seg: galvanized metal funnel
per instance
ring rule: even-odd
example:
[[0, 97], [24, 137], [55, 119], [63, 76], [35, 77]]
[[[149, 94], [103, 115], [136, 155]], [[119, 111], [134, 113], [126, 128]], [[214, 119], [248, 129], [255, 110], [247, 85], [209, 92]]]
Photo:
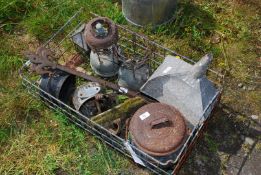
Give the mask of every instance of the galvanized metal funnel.
[[206, 77], [206, 72], [209, 65], [213, 57], [212, 55], [207, 55], [194, 65], [194, 66], [182, 60], [172, 56], [167, 56], [164, 61], [140, 90], [147, 95], [152, 97], [160, 102], [168, 104], [177, 108], [186, 118], [192, 125], [196, 125], [203, 114], [206, 108], [212, 101], [212, 100], [218, 92], [212, 83]]

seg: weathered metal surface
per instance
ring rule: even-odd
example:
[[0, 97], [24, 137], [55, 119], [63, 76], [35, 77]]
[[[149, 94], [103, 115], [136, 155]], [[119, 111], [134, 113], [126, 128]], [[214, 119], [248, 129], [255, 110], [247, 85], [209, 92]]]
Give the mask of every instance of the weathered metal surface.
[[92, 117], [109, 109], [114, 105], [115, 105], [115, 100], [114, 96], [110, 95], [106, 95], [101, 93], [101, 88], [99, 84], [94, 82], [89, 82], [87, 83], [82, 85], [78, 87], [74, 93], [73, 98], [73, 104], [76, 110], [88, 117]]
[[213, 99], [220, 92], [214, 87], [213, 83], [208, 80], [205, 75], [207, 70], [207, 68], [212, 59], [212, 55], [206, 55], [196, 64], [194, 66], [180, 59], [171, 56], [167, 56], [164, 61], [153, 74], [150, 78], [140, 90], [147, 95], [152, 97], [160, 102], [168, 104], [175, 107], [180, 110], [180, 111], [193, 126], [197, 125], [201, 117], [204, 113], [206, 108], [212, 103]]
[[66, 66], [72, 69], [75, 69], [79, 66], [84, 63], [84, 61], [81, 56], [82, 55], [77, 54], [75, 55], [67, 62], [66, 62], [65, 66]]
[[[49, 93], [49, 82], [50, 76], [47, 74], [43, 74], [45, 75], [42, 75], [39, 83], [39, 87], [44, 91], [48, 93]], [[40, 96], [41, 95], [45, 98], [49, 99], [49, 97], [47, 95], [42, 92], [40, 92]]]
[[90, 63], [91, 67], [96, 74], [102, 77], [112, 77], [118, 74], [119, 69], [120, 65], [119, 61], [116, 57], [113, 51], [114, 50], [110, 50], [105, 53], [96, 53], [92, 51], [90, 55]]
[[[42, 77], [40, 81], [40, 88], [46, 92], [49, 93], [56, 98], [64, 102], [65, 103], [69, 104], [71, 97], [76, 85], [76, 81], [75, 76], [61, 71], [56, 70], [52, 75], [47, 75], [49, 74], [42, 75]], [[42, 93], [46, 98], [50, 98], [48, 96]]]
[[79, 110], [84, 103], [95, 96], [97, 94], [100, 92], [101, 88], [99, 84], [94, 82], [88, 82], [78, 87], [75, 91], [73, 97], [73, 103], [76, 110]]
[[119, 135], [121, 133], [124, 127], [124, 120], [120, 118], [117, 119], [111, 122], [111, 127], [110, 125], [109, 130], [112, 134]]
[[131, 138], [134, 143], [138, 148], [151, 155], [156, 156], [167, 156], [176, 151], [182, 144], [186, 134], [186, 124], [184, 118], [180, 112], [175, 108], [171, 106], [165, 104], [157, 103], [152, 103], [147, 105], [146, 105], [141, 108], [135, 113], [130, 122], [129, 131], [130, 129]]
[[85, 55], [87, 54], [88, 57], [89, 55], [91, 50], [85, 41], [84, 36], [84, 31], [86, 24], [83, 24], [75, 31], [74, 32], [71, 36], [71, 39], [76, 46], [76, 47], [79, 51], [79, 48], [82, 53], [84, 53], [81, 51], [84, 51]]
[[122, 7], [123, 13], [126, 19], [132, 23], [136, 25], [142, 26], [147, 25], [159, 25], [168, 21], [172, 19], [176, 10], [177, 4], [177, 0], [122, 0]]
[[90, 118], [100, 113], [101, 112], [98, 107], [96, 101], [94, 99], [90, 99], [92, 100], [89, 100], [82, 104], [79, 110], [80, 113], [89, 118]]
[[143, 84], [148, 80], [150, 71], [148, 64], [145, 64], [138, 66], [134, 63], [133, 64], [129, 64], [126, 62], [121, 66], [119, 70], [118, 81], [118, 85], [124, 87], [134, 90], [138, 91]]
[[79, 110], [81, 113], [88, 117], [92, 117], [96, 116], [96, 115], [108, 110], [109, 109], [115, 105], [115, 100], [113, 96], [111, 96], [103, 94], [96, 94], [95, 97], [90, 99], [83, 103]]
[[49, 49], [44, 48], [46, 47], [39, 47], [36, 52], [37, 53], [30, 52], [26, 52], [25, 55], [31, 62], [32, 63], [30, 68], [31, 70], [31, 71], [35, 72], [40, 75], [47, 74], [51, 72], [49, 70], [50, 68], [55, 69], [54, 60], [54, 53]]
[[85, 28], [84, 34], [86, 43], [94, 50], [101, 49], [106, 49], [113, 45], [117, 43], [118, 39], [118, 29], [116, 25], [109, 19], [105, 17], [97, 17], [99, 18], [95, 18], [88, 22]]

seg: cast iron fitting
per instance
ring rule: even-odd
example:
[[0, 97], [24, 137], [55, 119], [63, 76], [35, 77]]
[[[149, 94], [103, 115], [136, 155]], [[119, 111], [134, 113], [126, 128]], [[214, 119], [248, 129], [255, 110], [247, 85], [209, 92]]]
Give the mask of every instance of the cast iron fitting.
[[85, 40], [86, 42], [93, 50], [106, 49], [112, 46], [113, 45], [117, 44], [118, 40], [118, 30], [116, 24], [115, 24], [109, 19], [105, 17], [99, 17], [93, 19], [88, 23], [86, 25], [84, 33]]

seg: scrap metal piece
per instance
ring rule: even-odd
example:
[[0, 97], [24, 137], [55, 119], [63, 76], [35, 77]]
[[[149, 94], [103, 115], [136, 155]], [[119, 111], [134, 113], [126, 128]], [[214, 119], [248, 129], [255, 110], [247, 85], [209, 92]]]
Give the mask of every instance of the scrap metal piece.
[[79, 110], [79, 112], [89, 118], [90, 118], [100, 113], [101, 113], [101, 111], [98, 102], [93, 99], [89, 99], [91, 100], [86, 101], [81, 107]]
[[94, 97], [100, 92], [101, 88], [99, 84], [94, 82], [89, 82], [85, 84], [78, 87], [74, 93], [73, 98], [73, 102], [75, 109], [79, 111], [81, 107], [85, 102]]
[[30, 52], [26, 52], [25, 54], [26, 56], [30, 61], [32, 63], [30, 69], [31, 67], [31, 71], [35, 72], [41, 75], [49, 73], [53, 73], [49, 70], [51, 69], [55, 69], [55, 63], [53, 62], [54, 58], [54, 52], [53, 54], [50, 50], [43, 47], [39, 47], [36, 52], [37, 53]]
[[112, 122], [111, 127], [110, 125], [109, 130], [112, 134], [119, 135], [122, 131], [124, 126], [123, 123], [124, 125], [124, 120], [120, 118], [117, 119], [113, 121]]
[[65, 66], [69, 67], [70, 68], [75, 69], [79, 66], [84, 63], [84, 61], [80, 55], [78, 54], [74, 55], [68, 62], [66, 62]]
[[118, 85], [124, 87], [134, 90], [139, 90], [142, 85], [148, 80], [150, 71], [149, 66], [149, 65], [145, 63], [141, 65], [139, 65], [131, 60], [128, 63], [127, 61], [120, 67], [119, 72], [118, 79]]
[[85, 84], [78, 87], [73, 96], [73, 104], [76, 110], [88, 117], [92, 117], [109, 109], [115, 104], [114, 94], [103, 94], [99, 91], [101, 91], [101, 86], [97, 83], [93, 82], [89, 82]]
[[136, 98], [131, 98], [126, 100], [122, 103], [101, 114], [98, 115], [91, 119], [96, 123], [97, 123], [106, 127], [109, 127], [111, 124], [111, 122], [119, 118], [123, 119], [124, 121], [128, 116], [129, 118], [129, 114], [137, 110], [137, 108], [138, 108], [145, 104], [145, 100], [139, 97], [134, 97]]
[[168, 156], [176, 151], [182, 144], [187, 133], [185, 120], [181, 113], [175, 108], [171, 106], [165, 104], [157, 103], [152, 103], [142, 107], [135, 113], [131, 119], [129, 129], [131, 136], [131, 141], [140, 149], [150, 155], [155, 156]]
[[212, 55], [206, 55], [196, 64], [194, 66], [182, 60], [172, 56], [167, 56], [164, 61], [144, 85], [140, 90], [145, 94], [161, 102], [169, 105], [174, 106], [182, 113], [191, 124], [195, 126], [199, 122], [200, 118], [204, 113], [206, 109], [218, 92], [218, 90], [214, 87], [213, 83], [209, 81], [205, 75], [206, 75], [207, 68], [213, 58]]
[[84, 32], [86, 24], [82, 24], [71, 36], [71, 39], [75, 45], [79, 48], [83, 50], [88, 54], [89, 54], [91, 50], [85, 41], [84, 36]]

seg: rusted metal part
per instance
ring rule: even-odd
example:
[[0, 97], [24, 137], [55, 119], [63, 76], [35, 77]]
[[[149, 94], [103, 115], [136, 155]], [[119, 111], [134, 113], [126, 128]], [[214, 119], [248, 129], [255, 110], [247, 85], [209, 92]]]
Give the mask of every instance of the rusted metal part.
[[117, 119], [113, 121], [112, 122], [111, 126], [109, 127], [109, 131], [114, 134], [117, 135], [118, 135], [122, 132], [124, 125], [124, 120], [120, 118]]
[[81, 107], [79, 110], [81, 113], [90, 118], [96, 116], [96, 115], [108, 110], [109, 109], [115, 105], [115, 101], [112, 100], [114, 99], [107, 97], [109, 96], [104, 95], [102, 99], [98, 100], [97, 100], [94, 98], [91, 99], [86, 101]]
[[33, 64], [31, 64], [31, 71], [36, 72], [36, 73], [41, 75], [49, 73], [51, 73], [49, 70], [50, 68], [55, 69], [55, 64], [53, 63], [54, 57], [54, 52], [53, 54], [50, 50], [43, 47], [39, 47], [36, 52], [37, 53], [30, 52], [26, 52], [25, 55]]
[[101, 113], [110, 109], [114, 106], [116, 105], [116, 97], [114, 93], [107, 94], [101, 93], [97, 93], [99, 94], [96, 94], [94, 98], [96, 104], [97, 110], [98, 108], [99, 113]]
[[54, 54], [51, 50], [44, 47], [39, 47], [36, 52], [38, 56], [39, 55], [41, 57], [43, 57], [49, 59], [51, 61], [53, 61], [55, 59]]
[[97, 107], [97, 102], [93, 99], [89, 99], [91, 100], [86, 101], [81, 107], [79, 110], [80, 113], [89, 118], [90, 118], [100, 113], [101, 110]]
[[81, 107], [85, 102], [94, 97], [100, 92], [101, 88], [99, 84], [94, 82], [88, 82], [78, 87], [75, 91], [73, 97], [73, 104], [75, 108], [75, 109], [79, 111]]
[[[109, 18], [103, 17], [98, 17], [93, 19], [88, 23], [86, 25], [84, 33], [86, 43], [94, 50], [99, 49], [106, 49], [117, 43], [119, 38], [118, 37], [118, 30], [117, 25], [112, 22]], [[102, 29], [103, 27], [104, 31], [103, 31], [99, 33], [103, 33], [102, 35], [98, 33], [100, 32], [98, 31]]]
[[141, 108], [135, 113], [130, 122], [129, 131], [130, 129], [131, 138], [134, 144], [140, 149], [150, 155], [155, 156], [167, 156], [175, 152], [182, 144], [187, 133], [186, 124], [184, 118], [180, 112], [175, 108], [171, 106], [165, 104], [157, 103], [152, 103], [147, 105], [146, 105]]
[[129, 139], [128, 135], [129, 137], [129, 129], [131, 118], [128, 118], [125, 123], [126, 130], [125, 131], [125, 139], [128, 140]]
[[48, 56], [47, 56], [43, 54], [36, 54], [31, 52], [26, 54], [26, 57], [30, 60], [33, 65], [34, 69], [35, 72], [41, 75], [42, 74], [51, 73], [54, 71], [52, 70], [58, 69], [73, 75], [75, 75], [82, 78], [92, 82], [96, 82], [103, 86], [110, 88], [119, 92], [120, 93], [125, 94], [131, 97], [134, 97], [138, 95], [140, 93], [138, 92], [129, 90], [129, 89], [121, 87], [114, 83], [98, 78], [89, 75], [85, 73], [81, 72], [78, 71], [65, 66], [60, 65], [53, 61], [49, 60]]
[[84, 31], [86, 24], [82, 24], [79, 28], [75, 30], [73, 34], [71, 35], [71, 39], [75, 46], [77, 51], [78, 51], [85, 56], [89, 57], [89, 55], [91, 51], [90, 47], [89, 47], [85, 41], [84, 36]]
[[75, 91], [73, 97], [73, 104], [76, 110], [88, 117], [92, 117], [105, 111], [109, 109], [113, 106], [115, 105], [115, 100], [114, 95], [108, 94], [104, 94], [100, 93], [101, 89], [100, 85], [98, 83], [92, 82], [88, 82], [78, 87]]
[[90, 54], [90, 63], [91, 67], [97, 75], [101, 76], [102, 77], [111, 77], [115, 76], [118, 72], [120, 63], [119, 64], [119, 59], [117, 53], [118, 32], [117, 25], [110, 20], [110, 19], [103, 17], [99, 17], [92, 20], [88, 23], [86, 25], [84, 33], [85, 41], [87, 44], [91, 49], [92, 50]]
[[84, 58], [83, 60], [80, 54], [77, 54], [75, 55], [67, 62], [66, 62], [65, 66], [70, 68], [75, 69], [79, 66], [84, 63]]

